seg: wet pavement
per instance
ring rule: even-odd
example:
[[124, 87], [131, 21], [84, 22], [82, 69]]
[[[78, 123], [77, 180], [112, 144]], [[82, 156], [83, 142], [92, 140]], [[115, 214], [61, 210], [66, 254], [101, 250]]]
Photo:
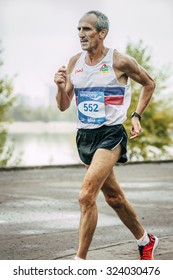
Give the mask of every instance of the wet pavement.
[[[80, 214], [78, 202], [78, 195], [85, 170], [83, 166], [69, 166], [65, 167], [48, 167], [40, 168], [1, 170], [0, 173], [0, 260], [39, 259], [73, 259], [76, 252], [78, 240], [78, 227]], [[127, 197], [135, 209], [138, 217], [142, 224], [146, 229], [159, 237], [159, 244], [156, 256], [157, 260], [168, 259], [173, 260], [173, 162], [163, 162], [161, 163], [145, 163], [120, 165], [115, 167], [118, 179]], [[98, 225], [88, 255], [88, 259], [138, 259], [138, 254], [137, 247], [133, 237], [129, 231], [122, 223], [113, 211], [105, 202], [101, 193], [98, 198], [98, 206], [99, 216]]]

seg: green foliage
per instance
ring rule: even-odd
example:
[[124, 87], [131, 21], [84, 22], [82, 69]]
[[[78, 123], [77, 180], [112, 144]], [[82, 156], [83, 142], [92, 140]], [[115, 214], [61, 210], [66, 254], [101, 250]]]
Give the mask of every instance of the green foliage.
[[6, 113], [13, 104], [15, 99], [14, 95], [13, 97], [13, 92], [12, 81], [6, 77], [0, 79], [0, 122], [2, 122], [6, 121]]
[[5, 167], [9, 164], [8, 163], [13, 155], [14, 150], [14, 146], [13, 143], [7, 143], [7, 130], [5, 129], [0, 129], [0, 167]]
[[[140, 42], [135, 45], [129, 42], [126, 48], [126, 53], [136, 59], [140, 65], [144, 67], [156, 81], [156, 88], [152, 98], [142, 117], [141, 125], [143, 130], [141, 136], [138, 138], [133, 140], [129, 140], [129, 159], [133, 160], [135, 159], [139, 160], [162, 159], [170, 158], [166, 151], [166, 147], [172, 145], [172, 137], [171, 133], [172, 129], [173, 112], [172, 108], [173, 102], [172, 95], [168, 94], [165, 90], [167, 87], [167, 82], [170, 75], [170, 68], [167, 64], [160, 69], [159, 70], [157, 65], [153, 65], [151, 52], [148, 47], [144, 46], [143, 41], [138, 41]], [[128, 117], [125, 123], [125, 128], [129, 132], [131, 124], [131, 120], [130, 116], [133, 111], [135, 111], [141, 90], [141, 86], [133, 81], [132, 82], [132, 98], [131, 105], [128, 111]]]
[[[13, 94], [13, 92], [12, 79], [10, 79], [7, 77], [1, 77], [0, 80], [0, 166], [2, 167], [7, 166], [7, 165], [13, 154], [14, 148], [13, 144], [8, 142], [7, 136], [8, 136], [7, 130], [4, 127], [4, 122], [6, 122], [10, 121], [6, 116], [6, 114], [10, 109], [14, 103], [15, 97]], [[0, 66], [2, 66], [2, 60], [0, 63]], [[0, 49], [0, 55], [2, 51]]]
[[47, 107], [39, 106], [34, 108], [28, 105], [24, 97], [18, 95], [18, 99], [13, 106], [8, 114], [8, 117], [13, 119], [16, 121], [23, 121], [27, 122], [38, 121], [48, 122], [55, 121], [62, 121], [66, 120], [70, 122], [75, 122], [76, 120], [76, 108], [74, 102], [68, 110], [64, 112], [60, 112], [55, 103], [55, 106], [52, 105]]

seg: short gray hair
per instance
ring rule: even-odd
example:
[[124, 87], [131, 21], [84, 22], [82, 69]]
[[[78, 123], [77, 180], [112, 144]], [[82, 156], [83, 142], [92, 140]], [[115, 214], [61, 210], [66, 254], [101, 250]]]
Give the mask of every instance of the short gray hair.
[[107, 31], [108, 34], [109, 28], [109, 20], [107, 16], [101, 12], [94, 10], [92, 10], [88, 12], [84, 15], [88, 15], [93, 14], [97, 17], [96, 28], [97, 32], [99, 32], [103, 30], [104, 29], [108, 30]]

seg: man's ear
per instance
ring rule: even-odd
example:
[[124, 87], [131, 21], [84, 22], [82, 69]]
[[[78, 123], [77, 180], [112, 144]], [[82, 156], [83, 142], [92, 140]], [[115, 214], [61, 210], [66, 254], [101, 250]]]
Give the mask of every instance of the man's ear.
[[104, 39], [105, 38], [107, 34], [107, 30], [106, 29], [102, 29], [100, 32], [99, 38], [102, 39]]

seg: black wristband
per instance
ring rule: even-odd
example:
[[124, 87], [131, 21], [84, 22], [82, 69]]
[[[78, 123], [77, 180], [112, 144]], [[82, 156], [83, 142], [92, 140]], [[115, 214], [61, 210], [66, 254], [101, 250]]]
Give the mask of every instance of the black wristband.
[[131, 118], [135, 116], [136, 117], [140, 120], [138, 121], [141, 121], [141, 115], [137, 114], [139, 113], [134, 112], [131, 114]]

